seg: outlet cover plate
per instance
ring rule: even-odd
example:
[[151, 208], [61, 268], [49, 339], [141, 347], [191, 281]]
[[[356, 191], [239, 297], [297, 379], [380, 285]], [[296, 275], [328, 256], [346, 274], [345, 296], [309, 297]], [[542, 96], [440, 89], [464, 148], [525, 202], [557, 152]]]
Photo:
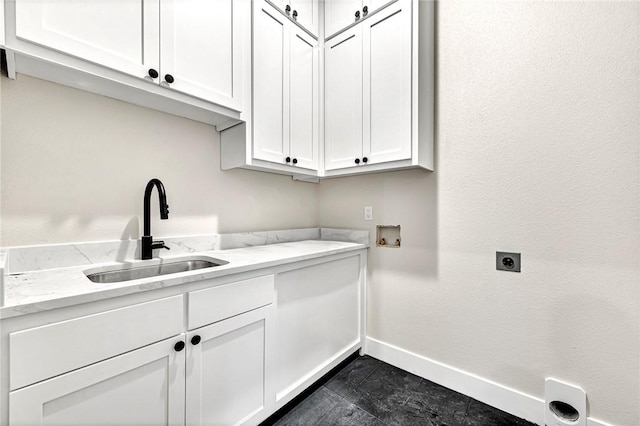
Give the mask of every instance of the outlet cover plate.
[[372, 221], [373, 217], [373, 213], [372, 206], [365, 206], [364, 209], [364, 220], [367, 221]]
[[521, 273], [521, 253], [503, 252], [496, 252], [496, 269], [503, 271], [516, 272]]

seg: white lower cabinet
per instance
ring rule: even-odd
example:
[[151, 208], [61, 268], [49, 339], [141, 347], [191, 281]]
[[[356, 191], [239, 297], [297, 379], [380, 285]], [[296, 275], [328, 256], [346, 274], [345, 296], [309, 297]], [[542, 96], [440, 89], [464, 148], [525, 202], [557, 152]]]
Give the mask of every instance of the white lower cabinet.
[[214, 425], [256, 424], [267, 417], [269, 408], [273, 408], [273, 397], [269, 397], [266, 379], [267, 346], [273, 308], [269, 305], [181, 335], [15, 391], [10, 393], [10, 425], [185, 425]]
[[362, 346], [362, 288], [366, 263], [366, 250], [352, 252], [275, 267], [241, 280], [215, 279], [188, 284], [186, 289], [168, 288], [160, 290], [160, 295], [131, 295], [138, 303], [113, 305], [108, 299], [93, 306], [75, 306], [33, 316], [27, 315], [2, 321], [0, 340], [3, 348], [0, 364], [0, 423], [15, 426], [50, 425], [257, 425]]
[[271, 329], [272, 306], [268, 306], [192, 331], [188, 333], [186, 392], [186, 421], [188, 425], [221, 425], [256, 424], [265, 418], [272, 405], [265, 378], [267, 370], [267, 354], [266, 347]]
[[359, 255], [281, 273], [276, 280], [277, 303], [276, 318], [277, 337], [276, 344], [276, 398], [279, 405], [288, 401], [315, 381], [342, 357], [350, 354], [361, 345], [361, 278], [363, 262]]
[[185, 383], [184, 379], [185, 365], [185, 351], [176, 351], [174, 345], [184, 340], [183, 335], [156, 343], [128, 353], [73, 371], [10, 393], [9, 420], [12, 425], [184, 425]]

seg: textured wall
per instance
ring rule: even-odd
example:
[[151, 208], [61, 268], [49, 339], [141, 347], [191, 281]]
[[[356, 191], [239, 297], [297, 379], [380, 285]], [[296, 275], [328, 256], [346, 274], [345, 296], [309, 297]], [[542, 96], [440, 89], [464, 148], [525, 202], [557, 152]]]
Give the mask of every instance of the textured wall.
[[293, 182], [290, 177], [240, 170], [220, 172], [219, 135], [211, 126], [25, 76], [21, 74], [15, 82], [2, 76], [1, 197], [2, 246], [83, 241], [92, 241], [137, 238], [142, 234], [143, 189], [150, 178], [159, 177], [166, 186], [171, 219], [159, 221], [156, 195], [154, 190], [152, 232], [156, 237], [316, 226], [317, 185]]
[[[368, 331], [371, 336], [538, 397], [543, 397], [544, 378], [552, 376], [579, 384], [587, 391], [592, 416], [619, 425], [640, 425], [640, 278], [639, 274], [640, 158], [640, 2], [530, 2], [444, 1], [438, 6], [437, 160], [435, 173], [409, 171], [323, 181], [320, 185], [319, 225], [374, 229], [375, 224], [402, 225], [402, 249], [371, 248]], [[496, 250], [523, 252], [522, 274], [495, 271]], [[362, 221], [364, 205], [374, 206], [374, 223]]]

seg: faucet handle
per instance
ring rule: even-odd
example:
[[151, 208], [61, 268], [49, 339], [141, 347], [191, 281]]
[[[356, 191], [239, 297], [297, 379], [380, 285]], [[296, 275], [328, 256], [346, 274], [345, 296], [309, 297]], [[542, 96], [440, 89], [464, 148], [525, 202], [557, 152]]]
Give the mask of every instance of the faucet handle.
[[156, 241], [154, 241], [151, 246], [152, 249], [165, 249], [170, 250], [170, 248], [165, 245], [164, 241], [160, 240]]

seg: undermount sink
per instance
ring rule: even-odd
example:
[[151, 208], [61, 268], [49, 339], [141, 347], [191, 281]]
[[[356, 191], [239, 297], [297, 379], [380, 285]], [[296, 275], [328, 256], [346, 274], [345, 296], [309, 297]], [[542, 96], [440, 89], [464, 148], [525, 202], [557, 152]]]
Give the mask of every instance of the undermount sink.
[[113, 283], [133, 280], [173, 274], [215, 267], [228, 264], [227, 261], [211, 258], [200, 257], [198, 258], [189, 258], [177, 260], [170, 260], [157, 262], [151, 265], [141, 266], [128, 266], [97, 272], [95, 270], [85, 271], [87, 278], [94, 283]]

